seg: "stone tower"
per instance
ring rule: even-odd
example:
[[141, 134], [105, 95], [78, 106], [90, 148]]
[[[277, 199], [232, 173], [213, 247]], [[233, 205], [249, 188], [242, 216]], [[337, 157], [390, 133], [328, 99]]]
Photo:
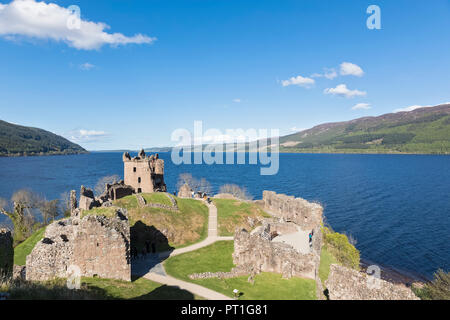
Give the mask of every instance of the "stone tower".
[[124, 183], [134, 188], [136, 193], [166, 192], [166, 186], [164, 182], [164, 160], [160, 159], [159, 158], [158, 154], [147, 156], [142, 149], [137, 157], [132, 158], [127, 151], [123, 156], [124, 168]]

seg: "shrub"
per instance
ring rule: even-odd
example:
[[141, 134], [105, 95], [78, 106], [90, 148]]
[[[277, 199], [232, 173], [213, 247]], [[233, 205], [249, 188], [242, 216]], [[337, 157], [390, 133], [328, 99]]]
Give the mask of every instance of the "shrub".
[[438, 270], [434, 275], [434, 279], [423, 287], [423, 288], [415, 290], [416, 295], [420, 298], [424, 300], [450, 300], [450, 273], [447, 273], [442, 270]]
[[347, 267], [354, 269], [359, 270], [360, 258], [360, 254], [358, 250], [352, 245], [346, 235], [334, 232], [329, 228], [325, 227], [323, 228], [324, 242], [327, 251], [333, 255], [339, 263]]

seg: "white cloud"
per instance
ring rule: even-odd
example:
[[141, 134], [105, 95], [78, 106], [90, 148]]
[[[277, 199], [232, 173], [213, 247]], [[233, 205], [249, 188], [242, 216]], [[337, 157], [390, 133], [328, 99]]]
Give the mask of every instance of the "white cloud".
[[107, 132], [103, 131], [81, 129], [77, 130], [70, 131], [66, 138], [73, 142], [78, 143], [85, 143], [96, 142], [103, 139], [109, 135]]
[[340, 74], [344, 76], [347, 75], [352, 75], [360, 77], [364, 74], [363, 70], [358, 65], [348, 62], [343, 62], [340, 66]]
[[235, 103], [240, 103], [241, 101], [242, 100], [238, 98], [236, 99], [231, 100]]
[[365, 91], [353, 90], [348, 89], [346, 85], [344, 84], [340, 84], [334, 88], [328, 88], [324, 90], [324, 94], [329, 94], [341, 96], [346, 96], [344, 97], [351, 98], [357, 96], [365, 96], [366, 92]]
[[359, 103], [355, 105], [352, 108], [352, 110], [362, 110], [360, 109], [364, 110], [371, 109], [371, 105], [367, 103]]
[[88, 71], [94, 68], [96, 66], [92, 64], [91, 64], [87, 62], [85, 63], [84, 63], [79, 66], [81, 70]]
[[300, 76], [294, 77], [292, 77], [288, 80], [283, 80], [282, 82], [282, 86], [297, 85], [299, 86], [308, 88], [309, 87], [315, 83], [315, 80], [311, 78], [305, 77], [303, 77], [299, 75]]
[[396, 109], [394, 110], [395, 114], [397, 112], [406, 112], [413, 111], [413, 110], [425, 107], [432, 107], [430, 106], [413, 105], [408, 107]]
[[105, 31], [111, 27], [101, 22], [93, 22], [85, 20], [79, 20], [79, 27], [74, 28], [72, 22], [74, 21], [75, 15], [68, 9], [53, 3], [38, 2], [35, 0], [14, 0], [10, 3], [4, 5], [0, 4], [0, 36], [8, 40], [14, 40], [18, 37], [25, 37], [43, 39], [49, 39], [64, 42], [68, 45], [77, 49], [88, 50], [98, 49], [105, 45], [117, 46], [118, 45], [152, 43], [157, 39], [140, 34], [128, 37], [120, 33], [109, 33]]
[[291, 130], [289, 131], [294, 132], [300, 132], [306, 130], [306, 128], [300, 128], [295, 126], [289, 129]]
[[450, 104], [450, 102], [446, 102], [435, 105], [424, 105], [426, 106], [418, 105], [414, 105], [407, 107], [395, 109], [393, 112], [395, 113], [398, 112], [407, 112], [415, 110], [421, 108], [425, 108], [437, 106], [443, 105]]

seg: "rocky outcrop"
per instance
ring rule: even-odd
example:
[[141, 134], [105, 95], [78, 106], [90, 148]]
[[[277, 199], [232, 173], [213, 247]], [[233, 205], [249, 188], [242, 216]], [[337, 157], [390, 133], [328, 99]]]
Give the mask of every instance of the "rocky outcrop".
[[13, 239], [10, 231], [6, 229], [0, 229], [0, 280], [4, 277], [11, 277], [13, 273], [13, 264], [14, 256], [13, 243]]
[[330, 265], [330, 271], [328, 279], [325, 284], [328, 290], [329, 298], [331, 300], [419, 300], [410, 289], [403, 285], [389, 282], [358, 271], [334, 264]]
[[82, 218], [74, 217], [52, 223], [46, 229], [44, 237], [35, 247], [31, 253], [26, 259], [26, 279], [42, 281], [52, 279], [56, 277], [64, 278], [68, 276], [68, 271], [74, 266], [80, 269], [81, 276], [91, 277], [95, 276], [130, 281], [131, 279], [130, 242], [130, 229], [125, 210], [118, 209], [115, 217], [111, 218], [100, 216], [89, 215]]

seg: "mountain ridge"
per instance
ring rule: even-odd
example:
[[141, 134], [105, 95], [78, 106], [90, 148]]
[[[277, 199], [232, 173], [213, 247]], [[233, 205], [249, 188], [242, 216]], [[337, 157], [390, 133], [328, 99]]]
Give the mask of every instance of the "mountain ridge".
[[4, 157], [21, 156], [52, 155], [62, 155], [86, 153], [89, 152], [80, 146], [70, 141], [65, 138], [43, 129], [33, 127], [29, 127], [10, 123], [0, 119], [0, 156]]

